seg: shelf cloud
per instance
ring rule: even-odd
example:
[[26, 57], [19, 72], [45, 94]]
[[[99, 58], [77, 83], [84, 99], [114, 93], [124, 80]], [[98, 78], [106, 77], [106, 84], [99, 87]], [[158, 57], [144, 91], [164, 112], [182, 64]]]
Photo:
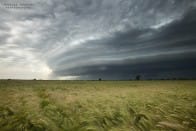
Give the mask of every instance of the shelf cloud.
[[[100, 78], [110, 80], [122, 80], [133, 79], [136, 75], [140, 75], [146, 79], [150, 79], [171, 78], [175, 77], [182, 78], [196, 78], [195, 70], [196, 64], [196, 4], [195, 0], [106, 0], [42, 0], [26, 1], [32, 8], [27, 8], [5, 7], [9, 4], [13, 4], [13, 1], [5, 0], [0, 1], [0, 69], [0, 79], [6, 79], [10, 78], [19, 79], [31, 79], [35, 78], [42, 79], [96, 79]], [[19, 0], [18, 3], [25, 2]]]

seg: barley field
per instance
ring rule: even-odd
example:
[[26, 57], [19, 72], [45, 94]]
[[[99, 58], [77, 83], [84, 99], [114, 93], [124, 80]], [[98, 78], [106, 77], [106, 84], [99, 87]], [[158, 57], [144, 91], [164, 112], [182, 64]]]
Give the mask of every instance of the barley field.
[[196, 81], [40, 81], [0, 80], [0, 131], [196, 131]]

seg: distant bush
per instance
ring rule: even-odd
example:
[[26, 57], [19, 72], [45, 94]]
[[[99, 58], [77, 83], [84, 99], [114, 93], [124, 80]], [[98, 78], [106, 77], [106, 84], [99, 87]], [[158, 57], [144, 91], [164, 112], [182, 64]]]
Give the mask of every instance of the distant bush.
[[138, 74], [136, 77], [136, 80], [140, 80], [141, 78], [140, 74], [139, 76]]

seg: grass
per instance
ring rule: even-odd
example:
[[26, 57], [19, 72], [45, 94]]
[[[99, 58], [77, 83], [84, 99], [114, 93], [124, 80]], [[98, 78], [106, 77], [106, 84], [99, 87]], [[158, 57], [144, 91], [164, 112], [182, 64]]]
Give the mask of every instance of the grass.
[[53, 131], [171, 131], [196, 131], [196, 81], [16, 81], [12, 80], [10, 81], [2, 80], [0, 83], [0, 130], [3, 131]]

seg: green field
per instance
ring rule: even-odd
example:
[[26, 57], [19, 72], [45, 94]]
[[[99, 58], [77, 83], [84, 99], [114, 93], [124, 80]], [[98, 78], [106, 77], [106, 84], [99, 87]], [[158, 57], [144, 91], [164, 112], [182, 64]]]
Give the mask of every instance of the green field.
[[46, 130], [53, 131], [171, 131], [196, 131], [196, 81], [26, 81], [2, 80], [0, 83], [0, 131], [42, 131]]

